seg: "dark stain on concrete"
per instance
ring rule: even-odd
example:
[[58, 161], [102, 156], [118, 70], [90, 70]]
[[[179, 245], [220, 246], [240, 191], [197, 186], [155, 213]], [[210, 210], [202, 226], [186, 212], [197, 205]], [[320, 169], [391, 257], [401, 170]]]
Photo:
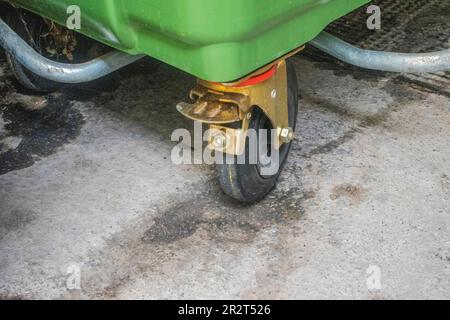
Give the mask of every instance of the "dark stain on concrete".
[[[37, 160], [55, 153], [57, 149], [75, 139], [80, 133], [85, 121], [81, 112], [72, 107], [71, 101], [86, 102], [93, 102], [96, 107], [113, 109], [117, 104], [117, 111], [130, 116], [128, 112], [147, 89], [153, 85], [165, 86], [152, 77], [161, 64], [154, 60], [147, 58], [118, 71], [108, 76], [89, 83], [65, 86], [57, 94], [43, 95], [34, 95], [20, 86], [11, 74], [4, 74], [0, 87], [0, 115], [5, 123], [5, 132], [0, 132], [0, 171], [0, 175], [32, 166]], [[9, 137], [16, 137], [21, 140], [20, 144], [12, 149], [8, 149], [1, 141]], [[146, 81], [132, 81], [137, 75], [145, 75]], [[134, 83], [131, 93], [129, 86], [125, 85], [130, 81]], [[126, 97], [118, 99], [118, 103], [111, 102], [119, 96]], [[0, 56], [0, 63], [4, 63], [4, 56]], [[168, 98], [163, 93], [162, 98]], [[140, 83], [139, 87], [135, 83]]]
[[307, 154], [303, 155], [303, 158], [310, 158], [316, 155], [322, 154], [329, 153], [346, 143], [353, 139], [357, 133], [361, 132], [361, 130], [357, 128], [352, 128], [341, 136], [337, 138], [315, 148], [308, 152]]
[[281, 232], [299, 232], [296, 222], [302, 219], [305, 213], [305, 202], [315, 197], [315, 191], [305, 191], [300, 188], [285, 190], [276, 189], [261, 203], [251, 206], [243, 205], [232, 200], [222, 194], [216, 180], [210, 180], [200, 187], [192, 184], [192, 197], [188, 199], [188, 193], [177, 195], [170, 206], [171, 199], [165, 200], [160, 209], [156, 208], [156, 216], [146, 220], [140, 219], [109, 240], [107, 248], [102, 250], [101, 255], [96, 251], [92, 252], [85, 267], [83, 293], [83, 297], [115, 299], [123, 286], [133, 281], [135, 274], [151, 275], [157, 273], [170, 275], [178, 264], [200, 247], [203, 251], [205, 245], [230, 250], [242, 249], [251, 244], [263, 230], [270, 228], [280, 228]]
[[214, 190], [204, 194], [198, 195], [187, 201], [177, 203], [166, 209], [154, 220], [154, 224], [146, 231], [142, 240], [148, 244], [156, 244], [160, 245], [172, 243], [191, 236], [201, 227], [206, 230], [211, 239], [234, 242], [248, 242], [262, 229], [275, 224], [284, 224], [301, 219], [304, 212], [302, 202], [316, 196], [313, 191], [305, 192], [298, 189], [292, 189], [287, 192], [275, 191], [265, 200], [259, 204], [252, 206], [242, 205], [217, 192], [218, 186], [207, 189]]
[[298, 57], [302, 57], [309, 61], [313, 62], [316, 69], [330, 71], [336, 76], [339, 77], [345, 77], [349, 76], [356, 80], [364, 80], [368, 82], [376, 83], [382, 79], [386, 78], [390, 73], [379, 71], [360, 68], [346, 63], [326, 54], [319, 50], [312, 47], [308, 47], [305, 51], [299, 54]]
[[0, 137], [2, 139], [9, 137], [17, 137], [21, 139], [20, 143], [16, 148], [8, 150], [0, 154], [0, 175], [16, 170], [32, 166], [36, 160], [50, 155], [56, 152], [58, 148], [68, 143], [74, 139], [79, 135], [84, 122], [83, 116], [78, 110], [74, 109], [69, 101], [65, 98], [54, 98], [50, 96], [47, 99], [47, 106], [41, 110], [32, 111], [26, 110], [24, 106], [19, 103], [4, 104], [0, 106], [0, 113], [5, 123], [5, 132]]
[[201, 220], [202, 214], [202, 208], [194, 203], [182, 203], [176, 204], [159, 217], [155, 218], [154, 224], [144, 235], [143, 241], [147, 243], [153, 243], [158, 244], [171, 243], [183, 238], [191, 236], [197, 229]]
[[36, 216], [36, 212], [29, 210], [13, 210], [8, 212], [6, 211], [0, 211], [0, 240], [9, 233], [23, 228], [28, 224], [34, 220]]
[[[398, 106], [401, 102], [408, 102], [417, 98], [418, 94], [416, 94], [402, 83], [395, 80], [390, 80], [387, 85], [381, 88], [398, 100], [393, 103], [383, 110], [376, 113], [364, 113], [353, 110], [350, 110], [338, 104], [327, 102], [329, 101], [324, 101], [317, 97], [313, 96], [308, 96], [307, 99], [313, 103], [344, 117], [359, 120], [358, 127], [365, 128], [377, 126], [389, 120], [390, 113], [399, 109]], [[359, 128], [355, 128], [355, 132], [359, 132]]]
[[[433, 83], [433, 82], [420, 79], [412, 79], [405, 76], [399, 76], [397, 79], [406, 83], [407, 83], [413, 88], [417, 90], [421, 91], [425, 93], [432, 93], [440, 95], [445, 97], [450, 98], [450, 89], [445, 85]], [[447, 86], [450, 82], [450, 80], [447, 80]]]
[[[67, 86], [64, 86], [63, 93], [72, 99], [82, 102], [91, 102], [99, 100], [99, 107], [107, 106], [113, 96], [121, 91], [121, 87], [127, 87], [125, 91], [121, 94], [128, 95], [132, 95], [134, 91], [136, 96], [138, 95], [137, 91], [140, 89], [144, 89], [157, 81], [153, 76], [158, 70], [162, 63], [148, 57], [140, 60], [117, 71], [102, 78], [90, 82]], [[145, 81], [141, 81], [138, 86], [134, 84], [134, 88], [130, 91], [126, 84], [131, 81], [139, 75], [145, 75]], [[123, 107], [127, 107], [125, 104]]]
[[160, 136], [162, 141], [170, 141], [171, 133], [178, 128], [188, 128], [192, 127], [192, 121], [182, 116], [175, 108], [176, 104], [181, 101], [189, 101], [188, 93], [195, 86], [195, 77], [149, 58], [145, 58], [108, 76], [93, 82], [65, 88], [61, 93], [73, 100], [89, 103], [84, 107], [98, 109], [99, 114], [112, 116], [125, 124], [131, 122], [148, 130]]

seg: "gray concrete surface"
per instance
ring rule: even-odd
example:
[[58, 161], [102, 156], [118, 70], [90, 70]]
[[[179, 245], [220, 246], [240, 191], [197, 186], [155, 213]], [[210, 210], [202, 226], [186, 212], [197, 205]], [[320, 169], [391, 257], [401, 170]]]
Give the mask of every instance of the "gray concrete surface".
[[[262, 203], [247, 208], [224, 197], [216, 182], [213, 168], [205, 165], [179, 166], [170, 163], [170, 152], [176, 143], [170, 141], [170, 133], [177, 128], [192, 128], [192, 124], [175, 112], [175, 104], [185, 98], [194, 81], [192, 77], [168, 66], [146, 59], [102, 80], [90, 84], [65, 88], [57, 93], [41, 97], [24, 93], [6, 67], [5, 59], [0, 57], [0, 298], [103, 299], [166, 298], [259, 299], [264, 298], [285, 299], [346, 298], [365, 299], [450, 298], [450, 99], [448, 74], [441, 74], [431, 87], [421, 76], [416, 82], [408, 78], [358, 70], [306, 53], [294, 57], [300, 89], [297, 139], [278, 188]], [[80, 271], [81, 289], [73, 289], [73, 278]], [[380, 286], [373, 286], [378, 270]], [[46, 105], [42, 111], [25, 111]]]
[[[170, 133], [177, 127], [192, 127], [174, 111], [175, 102], [184, 98], [194, 79], [170, 67], [147, 60], [100, 82], [73, 88], [42, 98], [23, 95], [2, 63], [1, 86], [0, 223], [0, 297], [5, 298], [278, 298], [401, 298], [450, 298], [450, 145], [450, 98], [443, 95], [422, 91], [390, 76], [347, 70], [327, 62], [314, 62], [299, 55], [294, 58], [301, 89], [298, 138], [278, 188], [263, 202], [251, 207], [240, 206], [224, 197], [215, 181], [213, 168], [206, 166], [176, 166], [170, 162]], [[73, 265], [80, 267], [81, 290], [68, 290], [67, 283]], [[380, 289], [367, 287], [371, 265], [380, 269]], [[23, 106], [33, 107], [37, 103], [49, 104], [43, 111], [23, 111]]]

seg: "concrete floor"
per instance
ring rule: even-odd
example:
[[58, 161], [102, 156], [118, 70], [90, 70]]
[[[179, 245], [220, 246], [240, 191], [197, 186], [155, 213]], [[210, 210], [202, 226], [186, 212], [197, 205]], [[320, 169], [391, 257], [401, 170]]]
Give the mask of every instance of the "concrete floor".
[[[170, 141], [170, 132], [179, 127], [192, 128], [192, 124], [175, 111], [175, 104], [186, 96], [194, 81], [193, 77], [165, 65], [146, 59], [95, 83], [67, 88], [46, 97], [31, 97], [20, 90], [1, 57], [0, 67], [0, 298], [109, 298], [113, 299], [150, 298], [242, 299], [265, 298], [283, 299], [348, 298], [365, 299], [450, 298], [450, 94], [427, 89], [392, 75], [357, 70], [328, 61], [313, 61], [303, 55], [293, 57], [301, 89], [297, 134], [292, 153], [277, 189], [262, 203], [249, 207], [239, 205], [223, 196], [216, 182], [213, 168], [206, 166], [176, 166], [170, 160], [170, 151], [176, 143]], [[79, 291], [70, 284], [79, 271], [81, 282]], [[48, 105], [43, 111], [26, 111], [21, 107], [34, 108], [42, 104]]]

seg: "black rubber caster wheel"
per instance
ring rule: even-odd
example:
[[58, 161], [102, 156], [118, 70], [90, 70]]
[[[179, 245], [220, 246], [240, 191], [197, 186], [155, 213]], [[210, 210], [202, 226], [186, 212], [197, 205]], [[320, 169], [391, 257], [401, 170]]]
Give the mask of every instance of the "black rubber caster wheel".
[[[279, 168], [276, 173], [268, 176], [262, 174], [262, 165], [259, 160], [257, 164], [237, 164], [236, 158], [234, 164], [217, 164], [216, 168], [221, 187], [227, 195], [241, 202], [252, 204], [265, 198], [270, 191], [274, 188], [286, 162], [291, 146], [292, 142], [283, 144], [279, 151]], [[288, 94], [288, 108], [289, 124], [291, 128], [295, 129], [297, 120], [298, 106], [298, 86], [296, 74], [292, 63], [287, 60]], [[260, 109], [256, 108], [253, 112], [249, 128], [257, 130], [257, 132], [262, 129], [272, 129], [269, 119], [265, 115]], [[247, 159], [249, 159], [249, 143], [246, 143], [246, 151]]]

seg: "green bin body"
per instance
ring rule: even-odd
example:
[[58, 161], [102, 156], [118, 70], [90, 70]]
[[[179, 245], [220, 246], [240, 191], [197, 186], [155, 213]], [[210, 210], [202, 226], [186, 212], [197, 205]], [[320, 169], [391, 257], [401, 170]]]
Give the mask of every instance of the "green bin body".
[[368, 0], [13, 0], [12, 2], [49, 19], [65, 25], [68, 18], [67, 8], [72, 5], [77, 5], [81, 10], [81, 27], [80, 32], [103, 43], [131, 54], [145, 54], [160, 60], [205, 80], [221, 82], [229, 82], [240, 78], [263, 66], [311, 40], [323, 30], [328, 24], [368, 2]]

